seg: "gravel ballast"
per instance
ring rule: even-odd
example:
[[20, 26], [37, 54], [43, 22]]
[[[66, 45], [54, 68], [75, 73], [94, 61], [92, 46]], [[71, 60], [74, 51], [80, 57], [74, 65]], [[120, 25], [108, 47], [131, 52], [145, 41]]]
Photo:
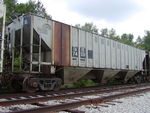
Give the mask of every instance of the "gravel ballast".
[[99, 105], [95, 106], [95, 105], [82, 106], [76, 109], [83, 111], [85, 111], [87, 113], [150, 113], [150, 92], [146, 92], [148, 93], [140, 94], [132, 96], [119, 99], [112, 100], [114, 101], [112, 102], [108, 102], [108, 104], [106, 103]]
[[[84, 106], [84, 105], [80, 107], [74, 109], [81, 111], [85, 111], [85, 113], [150, 113], [150, 92], [145, 92], [147, 93], [143, 93], [128, 97], [125, 97], [120, 99], [116, 99], [112, 101], [104, 103], [97, 105], [88, 105]], [[6, 112], [19, 111], [24, 109], [28, 109], [37, 108], [38, 106], [27, 104], [25, 105], [17, 105], [6, 107], [0, 107], [0, 112]], [[44, 102], [41, 104], [52, 105], [60, 104], [61, 101], [65, 101], [63, 100], [59, 101], [50, 101]], [[99, 95], [95, 95], [93, 98], [98, 97], [96, 96], [101, 96]], [[93, 96], [89, 96], [89, 98], [92, 98], [92, 97]], [[67, 101], [70, 102], [69, 98]], [[67, 113], [65, 112], [59, 112], [62, 113]], [[80, 96], [79, 99], [80, 101]]]

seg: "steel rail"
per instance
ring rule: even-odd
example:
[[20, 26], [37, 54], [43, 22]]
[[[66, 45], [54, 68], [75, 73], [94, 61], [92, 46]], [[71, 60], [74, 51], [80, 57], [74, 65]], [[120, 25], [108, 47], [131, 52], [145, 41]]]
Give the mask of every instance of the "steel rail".
[[[130, 84], [126, 84], [124, 85], [116, 85], [102, 86], [89, 87], [77, 88], [66, 89], [62, 89], [59, 91], [53, 91], [43, 92], [29, 93], [20, 93], [6, 94], [0, 94], [0, 99], [6, 98], [10, 98], [23, 97], [33, 96], [42, 95], [42, 96], [54, 94], [59, 94], [73, 92], [85, 91], [90, 90], [100, 90], [101, 89], [102, 90], [108, 88], [106, 89], [110, 88], [123, 87], [137, 86], [137, 84], [136, 85]], [[145, 86], [150, 85], [150, 84], [142, 83], [144, 84], [138, 84], [140, 86]]]
[[77, 92], [73, 94], [69, 94], [55, 95], [52, 96], [52, 95], [45, 97], [37, 97], [33, 98], [19, 99], [6, 101], [2, 101], [0, 102], [0, 106], [6, 106], [20, 104], [30, 104], [34, 103], [43, 102], [51, 100], [59, 100], [69, 98], [79, 97], [89, 95], [91, 95], [103, 93], [107, 93], [115, 91], [120, 91], [124, 90], [133, 89], [137, 87], [139, 88], [140, 87], [144, 87], [142, 86], [141, 86], [137, 85], [139, 86], [125, 87], [126, 88], [122, 87], [112, 89], [100, 90], [81, 92], [82, 93], [78, 92], [80, 93]]
[[31, 109], [14, 112], [10, 112], [13, 113], [36, 113], [40, 112], [41, 113], [54, 112], [63, 111], [67, 109], [77, 108], [78, 107], [84, 105], [97, 104], [104, 103], [104, 102], [112, 100], [117, 98], [121, 98], [127, 96], [135, 95], [136, 94], [145, 92], [150, 91], [150, 88], [145, 88], [147, 89], [142, 89], [134, 91], [131, 91], [124, 93], [113, 95], [108, 96], [100, 98], [97, 98], [85, 100], [74, 102], [69, 103], [65, 103], [57, 105], [50, 106], [46, 106], [38, 108]]
[[[111, 85], [107, 86], [100, 86], [90, 87], [76, 88], [62, 89], [59, 91], [53, 91], [43, 92], [29, 93], [19, 93], [5, 94], [0, 94], [0, 99], [5, 98], [13, 98], [23, 96], [23, 97], [28, 96], [44, 95], [53, 94], [57, 94], [55, 93], [59, 94], [64, 93], [68, 93], [74, 91], [78, 91], [76, 92], [81, 91], [92, 90], [99, 89], [112, 88], [124, 86], [125, 85]], [[126, 84], [127, 88], [129, 86], [134, 86], [131, 84]], [[142, 84], [140, 85], [144, 85], [146, 84]]]

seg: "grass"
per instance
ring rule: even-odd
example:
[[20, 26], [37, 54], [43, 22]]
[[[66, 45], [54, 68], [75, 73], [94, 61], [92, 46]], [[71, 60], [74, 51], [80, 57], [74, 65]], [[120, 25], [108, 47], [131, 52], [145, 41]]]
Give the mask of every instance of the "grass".
[[65, 85], [62, 86], [62, 88], [73, 88], [84, 87], [97, 86], [100, 84], [94, 82], [94, 81], [87, 79], [83, 79], [85, 80], [79, 80], [73, 84]]

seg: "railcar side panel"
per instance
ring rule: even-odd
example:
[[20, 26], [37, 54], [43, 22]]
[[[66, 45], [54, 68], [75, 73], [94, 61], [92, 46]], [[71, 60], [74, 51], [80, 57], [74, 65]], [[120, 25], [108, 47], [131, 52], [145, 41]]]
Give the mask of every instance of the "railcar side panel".
[[124, 64], [125, 68], [124, 66], [125, 70], [127, 67], [127, 58], [126, 55], [127, 57], [126, 53], [127, 55], [126, 45], [124, 45]]
[[129, 45], [128, 48], [128, 59], [129, 65], [129, 69], [132, 70], [132, 49]]
[[[145, 55], [145, 51], [140, 52], [142, 53], [142, 62], [143, 62], [142, 67], [143, 67], [143, 64], [145, 65], [145, 57], [146, 55]], [[143, 61], [144, 61], [144, 62]]]
[[[106, 38], [100, 36], [77, 28], [72, 27], [71, 35], [72, 37], [72, 47], [71, 45], [72, 51], [72, 66], [87, 67], [101, 68], [116, 69], [135, 70], [139, 70], [141, 69], [139, 65], [141, 65], [141, 62], [145, 59], [142, 57], [140, 61], [140, 55], [143, 50], [140, 50], [131, 46]], [[138, 59], [138, 63], [137, 61]]]
[[125, 53], [124, 44], [121, 44], [121, 69], [125, 69]]
[[93, 42], [92, 44], [93, 40], [92, 33], [87, 32], [87, 36], [86, 34], [87, 38], [86, 36], [87, 40], [87, 49], [86, 47], [87, 51], [86, 49], [87, 55], [87, 62], [88, 66], [87, 64], [88, 67], [93, 67]]
[[136, 53], [137, 51], [137, 70], [139, 70], [140, 69], [139, 64], [140, 66], [140, 62], [139, 59], [140, 61], [139, 57], [140, 58], [139, 54], [139, 50], [137, 48]]
[[71, 29], [71, 35], [72, 39], [71, 37], [72, 41], [72, 48], [71, 46], [72, 52], [72, 60], [71, 58], [72, 62], [72, 66], [78, 66], [79, 64], [79, 60], [78, 56], [79, 56], [78, 48], [78, 44], [79, 40], [78, 42], [79, 38], [78, 39], [79, 35], [79, 32], [78, 31], [80, 30], [73, 27]]
[[138, 62], [137, 59], [138, 61], [137, 57], [138, 59], [137, 54], [137, 50], [138, 49], [134, 48], [135, 55], [134, 58], [135, 69], [136, 71], [138, 69], [137, 64]]
[[86, 66], [86, 39], [85, 41], [86, 37], [86, 32], [82, 30], [79, 30], [79, 43], [78, 41], [79, 47], [78, 46], [79, 50], [79, 54], [80, 52], [79, 57], [79, 63], [80, 61], [79, 66], [84, 67]]
[[111, 40], [111, 61], [112, 69], [116, 69], [117, 64], [116, 66], [117, 63], [116, 62], [117, 59], [116, 58], [116, 42], [113, 40]]
[[140, 70], [140, 50], [138, 49], [137, 48], [138, 52], [138, 70]]
[[139, 66], [141, 71], [142, 69], [142, 53], [140, 49], [139, 52], [139, 57], [140, 65]]
[[105, 65], [106, 59], [106, 52], [105, 54], [106, 50], [106, 42], [105, 38], [101, 37], [101, 41], [100, 46], [101, 44], [100, 49], [101, 55], [100, 60], [101, 64], [101, 68], [105, 68], [107, 66]]
[[135, 56], [134, 58], [135, 54], [135, 50], [133, 46], [132, 48], [132, 55], [133, 53], [132, 60], [132, 64], [133, 62], [132, 66], [132, 70], [135, 70]]
[[100, 67], [99, 64], [99, 58], [100, 60], [99, 56], [100, 58], [99, 53], [99, 36], [94, 34], [93, 35], [93, 48], [94, 46], [93, 50], [94, 54], [93, 53], [94, 57], [94, 67], [96, 68]]
[[141, 50], [137, 49], [137, 58], [138, 58], [137, 62], [138, 64], [137, 65], [139, 71], [140, 69], [140, 51]]
[[135, 69], [134, 66], [134, 54], [135, 56], [134, 52], [134, 48], [133, 47], [129, 47], [131, 48], [131, 69], [134, 70]]
[[117, 69], [121, 69], [121, 62], [120, 64], [121, 58], [121, 54], [120, 56], [121, 52], [120, 48], [121, 50], [120, 46], [121, 46], [119, 42], [118, 41], [116, 45], [117, 57]]
[[111, 41], [110, 43], [111, 40], [110, 39], [106, 39], [106, 68], [111, 68], [111, 57], [112, 55], [110, 53]]

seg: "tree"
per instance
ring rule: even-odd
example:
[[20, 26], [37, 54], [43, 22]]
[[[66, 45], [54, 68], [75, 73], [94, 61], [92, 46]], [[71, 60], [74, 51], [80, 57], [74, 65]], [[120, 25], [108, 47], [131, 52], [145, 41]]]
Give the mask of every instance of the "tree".
[[7, 18], [7, 21], [10, 21], [10, 18], [9, 17], [13, 15], [20, 14], [32, 13], [35, 14], [45, 17], [47, 17], [51, 18], [52, 17], [47, 14], [45, 9], [43, 5], [40, 1], [36, 2], [37, 1], [30, 0], [26, 3], [17, 3], [17, 1], [15, 0], [4, 0], [5, 5], [6, 3], [7, 9], [7, 16], [6, 14]]
[[150, 31], [145, 31], [145, 36], [143, 37], [144, 41], [144, 47], [145, 49], [150, 51]]
[[80, 24], [76, 24], [75, 27], [80, 28], [81, 28], [81, 25]]
[[86, 22], [82, 27], [80, 24], [76, 24], [75, 27], [81, 28], [81, 29], [95, 33], [99, 34], [98, 33], [98, 28], [92, 23], [88, 23]]
[[38, 2], [31, 0], [30, 0], [26, 3], [22, 3], [18, 4], [17, 2], [15, 9], [15, 13], [23, 14], [27, 13], [31, 13], [46, 17], [51, 17], [47, 15], [49, 14], [47, 14], [45, 9], [43, 5], [39, 0]]
[[109, 38], [113, 38], [112, 39], [116, 36], [116, 31], [112, 28], [113, 29], [109, 30]]
[[101, 35], [112, 39], [114, 40], [118, 40], [119, 42], [120, 38], [116, 33], [115, 29], [111, 28], [109, 31], [107, 28], [103, 28], [102, 30], [101, 28]]
[[112, 28], [110, 28], [112, 29], [107, 32], [109, 33], [108, 36], [109, 38], [120, 41], [120, 35], [119, 37], [116, 33], [116, 30]]
[[96, 27], [97, 26], [92, 23], [85, 23], [84, 27], [83, 25], [82, 28], [82, 29], [90, 31], [94, 33], [98, 33], [98, 28]]
[[121, 39], [124, 39], [132, 42], [134, 37], [132, 34], [128, 34], [124, 33], [121, 37]]
[[131, 34], [127, 34], [125, 33], [121, 35], [121, 40], [119, 40], [123, 43], [134, 46], [134, 41], [133, 43], [134, 36]]
[[136, 40], [135, 45], [136, 47], [144, 49], [144, 43], [143, 39], [139, 36], [138, 37]]
[[107, 37], [108, 37], [109, 33], [107, 32], [109, 32], [107, 28], [104, 28], [100, 30], [100, 35]]
[[143, 42], [142, 38], [139, 36], [138, 37], [136, 40], [136, 43], [139, 44]]
[[4, 4], [6, 5], [6, 21], [9, 21], [10, 20], [9, 17], [11, 13], [15, 10], [15, 8], [17, 1], [15, 0], [4, 0]]

